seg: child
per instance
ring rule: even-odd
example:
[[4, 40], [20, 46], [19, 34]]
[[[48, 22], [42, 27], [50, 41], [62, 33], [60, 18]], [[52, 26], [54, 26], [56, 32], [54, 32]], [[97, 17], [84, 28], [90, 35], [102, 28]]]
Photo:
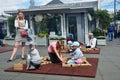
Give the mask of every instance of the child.
[[34, 42], [30, 42], [29, 45], [30, 50], [29, 51], [27, 55], [27, 69], [28, 69], [32, 66], [36, 69], [38, 69], [40, 67], [41, 59], [38, 51], [35, 47], [35, 43]]
[[67, 62], [67, 64], [69, 64], [82, 63], [82, 59], [83, 55], [82, 51], [80, 50], [80, 46], [79, 42], [75, 41], [77, 42], [73, 42], [72, 47], [73, 45], [74, 52], [70, 55], [72, 56], [71, 59], [70, 58]]
[[70, 46], [74, 43], [72, 41], [68, 41], [67, 44], [68, 48], [68, 52], [72, 52], [72, 46]]

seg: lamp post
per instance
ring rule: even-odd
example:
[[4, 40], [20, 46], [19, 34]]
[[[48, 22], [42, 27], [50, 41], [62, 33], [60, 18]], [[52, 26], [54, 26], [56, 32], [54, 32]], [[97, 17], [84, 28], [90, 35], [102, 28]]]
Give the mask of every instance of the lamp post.
[[114, 0], [114, 25], [116, 25], [116, 0]]

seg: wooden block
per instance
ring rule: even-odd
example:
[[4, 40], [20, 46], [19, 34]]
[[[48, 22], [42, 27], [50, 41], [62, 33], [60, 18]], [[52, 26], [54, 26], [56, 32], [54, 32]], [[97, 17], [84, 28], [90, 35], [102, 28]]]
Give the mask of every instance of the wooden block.
[[43, 60], [43, 58], [45, 57], [41, 56], [41, 60]]
[[62, 63], [62, 67], [71, 67], [71, 64]]
[[82, 61], [86, 61], [86, 57], [82, 57]]
[[94, 50], [100, 50], [100, 48], [94, 48]]
[[41, 60], [41, 62], [44, 62], [44, 60]]
[[68, 45], [64, 45], [64, 48], [67, 49], [70, 47]]
[[43, 57], [44, 62], [46, 59], [46, 57]]
[[46, 58], [47, 61], [50, 61], [50, 57], [48, 55]]
[[91, 66], [93, 65], [89, 64], [85, 63], [87, 64], [82, 64], [79, 66]]
[[80, 66], [92, 66], [85, 58], [83, 62]]
[[8, 44], [6, 43], [4, 43], [3, 46], [8, 46]]
[[70, 60], [66, 57], [64, 57], [64, 60], [66, 61]]
[[41, 65], [46, 65], [46, 62], [42, 62]]
[[50, 61], [46, 61], [46, 64], [50, 64], [52, 62]]
[[50, 58], [49, 56], [44, 56], [43, 55], [42, 60], [46, 61], [47, 59], [47, 61], [51, 59]]
[[26, 64], [26, 61], [20, 61], [20, 64]]
[[87, 48], [85, 47], [80, 47], [81, 50], [85, 50], [85, 52]]
[[42, 65], [51, 64], [53, 62], [49, 61], [44, 61], [40, 64]]
[[87, 51], [92, 50], [94, 49], [91, 48], [87, 48]]
[[17, 67], [15, 67], [14, 70], [23, 70], [23, 68]]
[[65, 50], [61, 50], [61, 53], [67, 53], [67, 51]]
[[13, 70], [23, 70], [23, 64], [17, 63], [19, 64], [14, 64], [13, 68], [15, 69]]
[[69, 57], [64, 57], [64, 59], [71, 59], [71, 56], [67, 56]]
[[50, 64], [53, 62], [49, 61], [47, 62]]
[[77, 67], [81, 65], [79, 64], [73, 64], [70, 66], [75, 67]]

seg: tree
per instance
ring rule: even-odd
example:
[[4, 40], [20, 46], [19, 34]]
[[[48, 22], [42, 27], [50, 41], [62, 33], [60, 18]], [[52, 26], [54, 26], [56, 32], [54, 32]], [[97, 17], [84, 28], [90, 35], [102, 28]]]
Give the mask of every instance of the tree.
[[107, 28], [110, 24], [112, 22], [112, 18], [111, 20], [110, 15], [107, 10], [97, 10], [95, 13], [95, 17], [99, 19], [99, 27], [102, 29], [107, 29]]
[[118, 20], [120, 20], [120, 9], [117, 13], [116, 18]]
[[11, 33], [15, 33], [15, 29], [14, 24], [15, 17], [9, 17], [8, 20], [8, 24], [10, 32]]
[[49, 15], [48, 17], [45, 13], [44, 16], [43, 14], [41, 20], [36, 20], [36, 22], [35, 22], [37, 26], [37, 28], [36, 26], [38, 36], [43, 37], [48, 35], [47, 22], [49, 19]]

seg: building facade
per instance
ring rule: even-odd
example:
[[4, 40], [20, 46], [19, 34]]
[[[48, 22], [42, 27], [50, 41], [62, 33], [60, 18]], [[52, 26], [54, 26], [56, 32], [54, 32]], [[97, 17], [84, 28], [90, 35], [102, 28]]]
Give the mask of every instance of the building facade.
[[[98, 9], [99, 5], [99, 1], [96, 0], [92, 1], [85, 2], [73, 3], [64, 3], [59, 0], [54, 0], [52, 1], [51, 2], [47, 4], [42, 6], [38, 6], [30, 5], [30, 8], [26, 9], [18, 9], [21, 10], [25, 15], [26, 16], [27, 16], [29, 23], [30, 28], [32, 29], [34, 34], [35, 34], [35, 29], [34, 31], [35, 27], [34, 22], [32, 19], [36, 17], [38, 20], [43, 17], [41, 15], [45, 14], [52, 15], [56, 15], [56, 14], [60, 16], [60, 21], [58, 21], [59, 23], [60, 24], [55, 26], [59, 29], [56, 30], [62, 32], [61, 33], [61, 36], [66, 37], [67, 37], [67, 34], [71, 33], [75, 36], [74, 37], [75, 42], [76, 40], [84, 43], [87, 43], [88, 39], [88, 33], [92, 31], [96, 26], [96, 23], [94, 19], [93, 18], [92, 14]], [[18, 10], [14, 10], [16, 11], [5, 11], [5, 13], [13, 15], [13, 16], [16, 15], [16, 14]], [[48, 31], [50, 32], [54, 32], [55, 30], [54, 30], [55, 28], [52, 29]], [[32, 0], [31, 3], [32, 4], [34, 4], [34, 1]], [[38, 18], [37, 16], [38, 14]], [[61, 27], [58, 27], [59, 26]]]

